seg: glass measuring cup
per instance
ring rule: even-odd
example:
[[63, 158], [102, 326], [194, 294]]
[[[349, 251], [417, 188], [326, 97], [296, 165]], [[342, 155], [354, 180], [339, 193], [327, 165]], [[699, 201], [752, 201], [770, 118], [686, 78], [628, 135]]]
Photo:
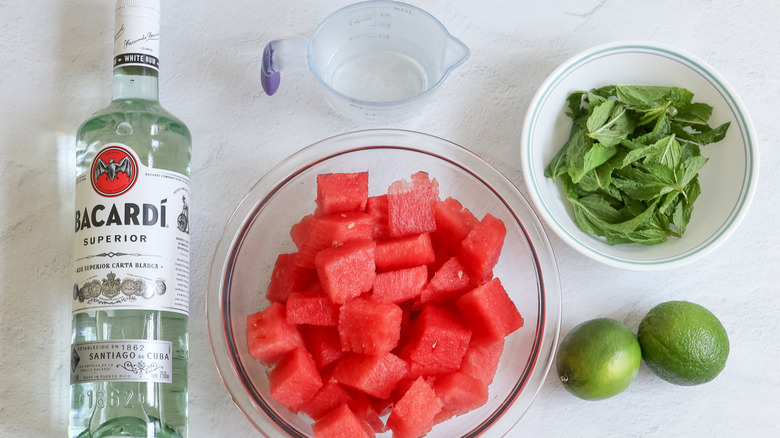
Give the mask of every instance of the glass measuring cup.
[[416, 114], [452, 70], [462, 64], [469, 56], [470, 52], [466, 45], [448, 33], [444, 26], [432, 15], [414, 6], [394, 1], [370, 0], [343, 7], [323, 20], [308, 39], [279, 39], [267, 44], [263, 53], [261, 82], [266, 93], [270, 96], [276, 92], [280, 83], [280, 71], [287, 69], [309, 69], [322, 87], [329, 102], [336, 110], [355, 120], [389, 122], [400, 120]]

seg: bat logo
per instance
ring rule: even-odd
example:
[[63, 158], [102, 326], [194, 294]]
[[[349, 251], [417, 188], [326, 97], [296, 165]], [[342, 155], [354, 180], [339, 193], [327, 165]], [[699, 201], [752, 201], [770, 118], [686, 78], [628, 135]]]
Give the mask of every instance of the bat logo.
[[109, 180], [113, 182], [119, 172], [123, 172], [132, 180], [133, 174], [132, 163], [128, 157], [124, 157], [119, 163], [116, 163], [114, 158], [110, 158], [109, 164], [104, 162], [106, 161], [99, 160], [96, 165], [96, 171], [94, 175], [96, 182], [101, 175], [108, 175]]
[[99, 152], [95, 158], [92, 165], [91, 174], [92, 185], [96, 192], [104, 196], [111, 197], [118, 196], [128, 191], [135, 183], [137, 179], [137, 162], [133, 154], [127, 149], [120, 145], [110, 145]]

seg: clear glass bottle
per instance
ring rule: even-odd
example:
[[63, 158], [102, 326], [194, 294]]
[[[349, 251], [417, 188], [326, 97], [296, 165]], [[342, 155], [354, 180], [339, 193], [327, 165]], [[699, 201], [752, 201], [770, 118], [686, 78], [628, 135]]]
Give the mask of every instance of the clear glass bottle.
[[160, 0], [118, 0], [116, 4], [115, 47], [112, 103], [86, 120], [77, 132], [77, 166], [71, 366], [71, 402], [68, 437], [75, 438], [140, 437], [188, 437], [187, 394], [189, 275], [189, 226], [191, 138], [187, 126], [159, 105], [158, 83]]

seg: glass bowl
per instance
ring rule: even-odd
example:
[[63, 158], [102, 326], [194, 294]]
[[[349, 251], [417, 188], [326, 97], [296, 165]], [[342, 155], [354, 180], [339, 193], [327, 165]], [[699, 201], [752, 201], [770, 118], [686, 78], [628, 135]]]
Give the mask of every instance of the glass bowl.
[[[552, 363], [560, 328], [561, 296], [558, 272], [551, 246], [538, 218], [515, 186], [493, 167], [466, 149], [443, 139], [415, 132], [398, 130], [367, 130], [338, 135], [308, 146], [285, 160], [260, 179], [239, 205], [228, 222], [218, 243], [211, 268], [207, 302], [207, 315], [211, 345], [218, 370], [234, 401], [259, 431], [266, 437], [312, 437], [311, 419], [303, 414], [294, 414], [269, 397], [268, 368], [249, 355], [246, 337], [246, 316], [267, 307], [265, 293], [278, 253], [296, 251], [289, 233], [290, 227], [315, 209], [316, 175], [323, 173], [369, 171], [370, 195], [385, 193], [390, 183], [422, 170], [438, 181], [441, 200], [451, 195], [481, 219], [488, 212], [505, 222], [507, 234], [500, 259], [494, 270], [524, 318], [524, 326], [506, 338], [505, 348], [486, 404], [477, 409], [439, 424], [426, 436], [432, 438], [475, 437], [489, 430], [490, 436], [500, 436], [509, 432], [530, 406], [543, 383]], [[390, 431], [376, 436], [390, 437]]]

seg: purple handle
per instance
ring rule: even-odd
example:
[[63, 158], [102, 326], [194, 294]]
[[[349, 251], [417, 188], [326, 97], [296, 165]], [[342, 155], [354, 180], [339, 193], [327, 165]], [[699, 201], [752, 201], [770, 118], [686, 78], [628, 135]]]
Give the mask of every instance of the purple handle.
[[280, 74], [278, 71], [274, 71], [272, 67], [273, 51], [274, 51], [272, 43], [268, 43], [265, 48], [263, 54], [261, 83], [263, 88], [267, 95], [271, 96], [277, 91], [280, 83]]

